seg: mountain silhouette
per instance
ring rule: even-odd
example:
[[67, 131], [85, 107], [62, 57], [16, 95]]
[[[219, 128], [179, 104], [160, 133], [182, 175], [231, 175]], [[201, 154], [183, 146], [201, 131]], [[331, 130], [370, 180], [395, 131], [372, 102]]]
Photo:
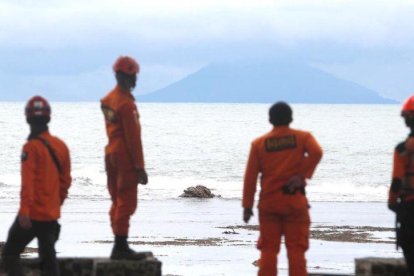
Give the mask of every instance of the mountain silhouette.
[[249, 62], [215, 63], [205, 66], [198, 71], [164, 88], [145, 95], [138, 96], [138, 101], [145, 102], [200, 102], [223, 103], [270, 103], [281, 100], [293, 103], [350, 103], [357, 104], [380, 103], [396, 103], [395, 101], [381, 97], [374, 91], [350, 81], [344, 80], [311, 66], [295, 62], [288, 62]]

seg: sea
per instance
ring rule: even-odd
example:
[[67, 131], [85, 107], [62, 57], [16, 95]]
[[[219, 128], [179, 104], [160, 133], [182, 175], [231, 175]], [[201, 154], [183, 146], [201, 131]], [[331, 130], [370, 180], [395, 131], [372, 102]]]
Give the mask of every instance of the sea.
[[[186, 187], [198, 185], [204, 185], [225, 199], [241, 199], [242, 193], [243, 177], [251, 141], [272, 129], [268, 121], [269, 104], [168, 103], [138, 103], [146, 167], [149, 177], [149, 184], [144, 188], [140, 188], [139, 197], [143, 200], [161, 200], [178, 198]], [[290, 127], [310, 131], [324, 149], [324, 156], [313, 177], [308, 183], [308, 195], [311, 201], [344, 202], [386, 202], [391, 176], [393, 151], [397, 143], [403, 141], [408, 133], [400, 114], [400, 105], [364, 105], [292, 104], [294, 120]], [[69, 193], [71, 200], [84, 199], [108, 199], [104, 166], [104, 147], [107, 142], [104, 126], [103, 116], [98, 102], [52, 102], [52, 120], [50, 124], [50, 132], [64, 140], [71, 151], [73, 183]], [[0, 141], [0, 200], [18, 201], [20, 188], [20, 160], [21, 150], [30, 130], [25, 122], [23, 102], [0, 102], [0, 125], [3, 135]]]

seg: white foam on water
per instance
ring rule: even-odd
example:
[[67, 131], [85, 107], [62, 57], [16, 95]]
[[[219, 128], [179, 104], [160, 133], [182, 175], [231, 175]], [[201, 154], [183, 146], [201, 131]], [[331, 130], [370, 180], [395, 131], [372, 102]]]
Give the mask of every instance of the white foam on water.
[[[149, 180], [148, 186], [139, 186], [140, 197], [149, 200], [153, 199], [176, 198], [189, 186], [202, 185], [206, 186], [225, 199], [240, 199], [245, 166], [251, 141], [271, 129], [267, 119], [268, 104], [151, 104], [137, 104], [140, 110], [145, 159]], [[309, 182], [308, 193], [311, 200], [326, 201], [385, 201], [391, 177], [392, 153], [395, 145], [406, 137], [408, 132], [400, 118], [398, 105], [293, 105], [294, 113], [294, 121], [292, 127], [311, 131], [324, 149], [324, 156], [313, 179]], [[107, 198], [106, 179], [104, 168], [104, 147], [107, 142], [102, 115], [98, 103], [52, 103], [53, 111], [53, 118], [50, 126], [51, 132], [65, 140], [71, 150], [74, 181], [69, 195], [74, 198]], [[23, 103], [4, 103], [0, 104], [0, 116], [8, 133], [0, 142], [1, 153], [0, 182], [0, 198], [17, 198], [20, 190], [20, 158], [21, 148], [28, 134], [28, 129], [23, 116]]]

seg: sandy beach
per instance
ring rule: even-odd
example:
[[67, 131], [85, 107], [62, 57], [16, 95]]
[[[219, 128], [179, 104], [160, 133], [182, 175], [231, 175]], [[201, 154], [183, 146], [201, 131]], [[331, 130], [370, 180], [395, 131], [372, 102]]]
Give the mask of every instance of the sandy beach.
[[[138, 210], [131, 222], [130, 240], [136, 250], [151, 251], [163, 262], [163, 275], [256, 275], [257, 268], [251, 264], [260, 257], [255, 245], [258, 237], [256, 215], [247, 228], [242, 221], [242, 210], [240, 201], [243, 178], [250, 143], [254, 137], [269, 130], [267, 119], [268, 104], [141, 104], [140, 109], [142, 117], [146, 162], [150, 179], [148, 186], [140, 186]], [[385, 206], [389, 184], [393, 148], [407, 134], [399, 115], [399, 106], [346, 105], [295, 105], [295, 128], [311, 130], [326, 152], [313, 180], [309, 181], [307, 192], [311, 203], [312, 232], [310, 248], [307, 254], [309, 272], [354, 273], [354, 258], [373, 256], [380, 257], [401, 257], [403, 253], [396, 251], [393, 242], [394, 216]], [[110, 206], [103, 163], [103, 149], [106, 142], [99, 104], [95, 103], [67, 103], [55, 104], [55, 116], [51, 126], [52, 131], [66, 140], [73, 154], [73, 183], [63, 209], [61, 238], [57, 245], [59, 256], [89, 256], [106, 257], [110, 254], [113, 236], [110, 229], [108, 211]], [[11, 132], [0, 143], [3, 150], [0, 171], [0, 242], [6, 239], [7, 232], [17, 212], [20, 187], [20, 150], [27, 133], [23, 131], [22, 103], [3, 103], [2, 107], [4, 119], [3, 127]], [[178, 198], [185, 188], [196, 185], [204, 185], [223, 198], [201, 200]], [[279, 259], [280, 275], [287, 275], [286, 251], [282, 249]], [[378, 131], [379, 124], [386, 131]], [[74, 131], [73, 126], [82, 131]], [[165, 114], [169, 115], [167, 124]]]
[[[136, 250], [151, 251], [163, 262], [163, 275], [254, 275], [258, 269], [252, 264], [259, 256], [259, 252], [254, 248], [258, 234], [256, 215], [248, 226], [242, 222], [240, 201], [235, 199], [178, 199], [162, 200], [140, 200], [138, 211], [132, 219], [130, 240]], [[310, 249], [307, 254], [309, 272], [354, 273], [354, 258], [373, 256], [378, 257], [400, 257], [402, 253], [396, 251], [394, 243], [393, 216], [384, 203], [350, 202], [311, 202], [312, 231]], [[112, 245], [112, 236], [108, 221], [107, 211], [110, 204], [109, 200], [69, 199], [63, 209], [61, 238], [57, 245], [58, 256], [95, 256], [104, 257], [109, 255]], [[17, 209], [17, 204], [14, 200], [0, 202], [0, 222], [2, 226], [0, 230], [0, 241], [4, 241]], [[280, 275], [286, 275], [287, 271], [286, 253], [284, 247], [279, 257]], [[31, 243], [30, 247], [36, 247], [36, 243]]]

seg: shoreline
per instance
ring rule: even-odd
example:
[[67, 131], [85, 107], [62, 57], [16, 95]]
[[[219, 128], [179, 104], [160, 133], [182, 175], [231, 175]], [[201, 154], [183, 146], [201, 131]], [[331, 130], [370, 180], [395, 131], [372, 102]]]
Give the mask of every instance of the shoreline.
[[[251, 264], [259, 258], [259, 252], [255, 247], [258, 236], [257, 225], [257, 210], [250, 224], [246, 225], [242, 222], [242, 210], [239, 200], [180, 198], [160, 201], [154, 200], [145, 200], [139, 201], [137, 213], [131, 219], [130, 239], [132, 248], [141, 251], [153, 251], [154, 255], [163, 263], [163, 274], [184, 275], [253, 275], [258, 269]], [[373, 256], [380, 257], [401, 257], [403, 253], [395, 251], [393, 227], [394, 225], [393, 216], [384, 203], [326, 202], [312, 202], [310, 211], [312, 220], [311, 229], [310, 249], [307, 253], [309, 273], [354, 273], [354, 258]], [[110, 204], [109, 200], [69, 199], [63, 209], [61, 238], [57, 244], [58, 257], [76, 256], [85, 257], [107, 257], [111, 251], [113, 238], [109, 224], [108, 210]], [[14, 218], [16, 209], [4, 202], [0, 204], [0, 209], [8, 211], [0, 213], [0, 223], [5, 226], [0, 231], [0, 241], [5, 240], [7, 232]], [[287, 269], [286, 251], [282, 245], [279, 257], [280, 275], [286, 275]], [[29, 247], [38, 247], [35, 242]], [[29, 253], [30, 257], [37, 255]]]

